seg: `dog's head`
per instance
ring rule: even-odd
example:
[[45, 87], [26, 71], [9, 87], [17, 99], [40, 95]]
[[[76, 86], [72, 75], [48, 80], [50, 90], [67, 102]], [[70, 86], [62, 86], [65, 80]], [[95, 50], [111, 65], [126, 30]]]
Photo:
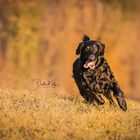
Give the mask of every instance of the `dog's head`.
[[101, 62], [101, 60], [104, 56], [105, 45], [102, 43], [98, 41], [92, 40], [91, 41], [89, 37], [85, 35], [83, 38], [83, 42], [81, 42], [78, 46], [76, 51], [76, 55], [80, 55], [80, 57], [82, 60], [84, 64], [84, 66], [83, 64], [84, 68], [88, 68], [93, 69]]

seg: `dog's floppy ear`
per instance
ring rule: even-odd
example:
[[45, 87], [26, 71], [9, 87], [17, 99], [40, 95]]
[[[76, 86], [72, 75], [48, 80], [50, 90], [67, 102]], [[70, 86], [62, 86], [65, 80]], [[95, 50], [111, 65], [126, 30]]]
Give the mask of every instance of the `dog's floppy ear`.
[[79, 55], [81, 53], [83, 46], [84, 48], [84, 43], [85, 41], [89, 41], [90, 40], [89, 36], [85, 35], [84, 35], [82, 40], [83, 42], [79, 44], [76, 50], [76, 55]]
[[105, 44], [101, 43], [99, 44], [101, 44], [100, 55], [103, 56], [105, 51]]
[[84, 45], [84, 43], [80, 43], [77, 48], [76, 51], [76, 55], [79, 55], [81, 52]]
[[100, 56], [103, 56], [105, 51], [105, 44], [101, 43], [102, 42], [97, 42], [98, 46], [99, 44]]
[[83, 39], [83, 43], [85, 41], [89, 41], [90, 39], [90, 37], [86, 35], [84, 35], [82, 41]]

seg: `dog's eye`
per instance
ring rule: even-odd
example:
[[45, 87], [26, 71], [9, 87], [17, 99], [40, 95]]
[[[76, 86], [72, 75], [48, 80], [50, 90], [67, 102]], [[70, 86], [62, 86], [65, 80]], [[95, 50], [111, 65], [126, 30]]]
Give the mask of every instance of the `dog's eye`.
[[85, 51], [87, 51], [87, 53], [90, 49], [90, 47], [86, 47]]
[[93, 48], [93, 52], [97, 52], [98, 50], [97, 46], [94, 45]]

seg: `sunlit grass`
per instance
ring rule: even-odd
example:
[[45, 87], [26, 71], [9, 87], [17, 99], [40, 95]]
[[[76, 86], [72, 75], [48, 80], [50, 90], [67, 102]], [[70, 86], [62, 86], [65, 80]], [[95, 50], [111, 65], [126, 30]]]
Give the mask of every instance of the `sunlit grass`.
[[128, 111], [126, 112], [121, 111], [118, 107], [114, 108], [110, 107], [107, 103], [105, 106], [96, 107], [96, 106], [86, 104], [81, 100], [75, 97], [70, 96], [54, 95], [41, 94], [31, 93], [27, 91], [2, 90], [1, 90], [0, 91], [0, 139], [5, 139], [9, 140], [14, 139], [55, 139], [59, 140], [64, 139], [78, 139], [82, 140], [83, 139], [87, 140], [98, 139], [140, 139], [140, 104], [134, 101], [128, 101]]

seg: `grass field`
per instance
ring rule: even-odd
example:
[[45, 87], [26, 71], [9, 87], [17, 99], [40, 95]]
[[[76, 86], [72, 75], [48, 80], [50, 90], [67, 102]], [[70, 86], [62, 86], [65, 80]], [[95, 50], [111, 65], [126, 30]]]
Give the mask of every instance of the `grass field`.
[[77, 98], [72, 96], [56, 95], [52, 95], [32, 93], [28, 91], [21, 91], [6, 89], [1, 89], [0, 92], [0, 140], [53, 140], [72, 140], [70, 139], [79, 140], [114, 140], [140, 140], [140, 103], [133, 101], [127, 99], [128, 105], [128, 111], [126, 112], [121, 111], [117, 106], [114, 108], [110, 107], [108, 103], [104, 106], [99, 107], [91, 105], [85, 104], [81, 98]]

